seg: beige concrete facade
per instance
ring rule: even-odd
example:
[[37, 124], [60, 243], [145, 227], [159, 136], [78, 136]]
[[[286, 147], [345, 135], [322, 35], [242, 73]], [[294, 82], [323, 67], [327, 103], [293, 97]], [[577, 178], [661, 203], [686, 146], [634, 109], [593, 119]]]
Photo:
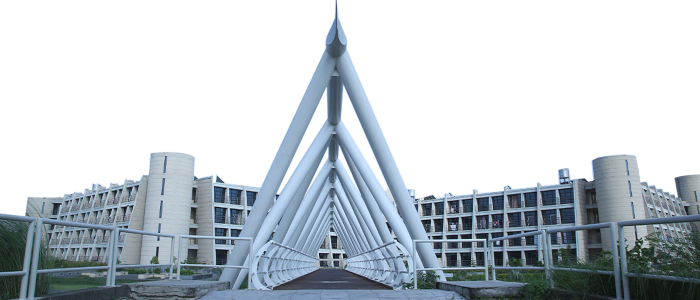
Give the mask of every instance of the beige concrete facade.
[[[642, 218], [645, 214], [645, 206], [641, 193], [641, 184], [636, 156], [630, 155], [616, 155], [612, 156], [601, 157], [593, 160], [593, 173], [598, 204], [598, 214], [600, 222], [612, 222], [632, 220], [638, 218]], [[635, 239], [646, 237], [648, 233], [646, 226], [645, 227], [626, 228], [624, 238], [630, 247], [634, 246]], [[602, 231], [602, 242], [605, 249], [610, 249], [610, 237], [608, 231]]]
[[[527, 188], [512, 189], [508, 186], [502, 191], [482, 193], [476, 190], [470, 195], [455, 196], [448, 194], [441, 198], [427, 197], [415, 199], [415, 205], [430, 239], [493, 238], [545, 229], [638, 219], [686, 215], [687, 213], [678, 197], [641, 181], [636, 157], [631, 155], [616, 155], [593, 159], [594, 180], [578, 179], [568, 180], [556, 185], [537, 185]], [[611, 251], [611, 239], [608, 229], [579, 231], [572, 234], [558, 233], [550, 237], [555, 258], [567, 251], [583, 260], [594, 259], [604, 250]], [[469, 243], [448, 243], [434, 246], [436, 254], [445, 266], [483, 265], [483, 248]], [[506, 265], [511, 258], [522, 259], [525, 264], [531, 265], [543, 257], [537, 239], [525, 238], [518, 240], [511, 240], [495, 248], [496, 265]], [[656, 232], [665, 239], [672, 242], [690, 232], [690, 225], [686, 223], [632, 227], [625, 230], [625, 237], [628, 245], [633, 245], [636, 239], [646, 238], [648, 234]], [[681, 187], [693, 195], [693, 183]], [[695, 182], [681, 178], [681, 182]]]
[[[172, 234], [180, 234], [189, 233], [189, 225], [194, 173], [194, 157], [186, 154], [170, 152], [151, 154], [147, 192], [145, 208], [148, 217], [144, 218], [143, 231], [158, 232]], [[149, 263], [153, 256], [158, 256], [162, 262], [167, 262], [170, 255], [175, 256], [178, 252], [177, 248], [171, 254], [171, 239], [144, 235], [142, 239], [142, 247], [140, 263], [145, 264]]]
[[[700, 214], [700, 204], [699, 200], [700, 194], [700, 174], [695, 175], [691, 175], [681, 176], [675, 178], [677, 191], [678, 195], [684, 202], [684, 206], [687, 207], [688, 214]], [[700, 229], [700, 222], [695, 222], [695, 226]]]
[[[697, 214], [698, 203], [694, 196], [700, 188], [700, 175], [676, 177], [677, 188], [683, 199], [641, 181], [636, 157], [627, 154], [597, 158], [593, 162], [594, 180], [576, 179], [553, 185], [540, 185], [514, 189], [506, 186], [502, 191], [481, 193], [476, 190], [470, 195], [416, 198], [415, 204], [430, 239], [490, 238], [558, 227], [637, 219]], [[183, 153], [165, 152], [151, 154], [149, 173], [138, 181], [126, 180], [121, 184], [111, 184], [107, 187], [96, 184], [89, 189], [59, 197], [30, 197], [27, 201], [28, 212], [45, 210], [42, 216], [62, 220], [99, 224], [156, 232], [168, 233], [178, 235], [239, 236], [260, 188], [226, 183], [217, 176], [194, 178], [194, 157]], [[105, 261], [109, 232], [57, 226], [49, 228], [51, 249], [56, 256], [71, 260]], [[149, 263], [157, 251], [160, 263], [166, 263], [171, 255], [178, 256], [176, 251], [170, 254], [170, 239], [121, 233], [119, 240], [120, 261], [128, 264]], [[590, 230], [570, 234], [558, 233], [550, 237], [557, 256], [566, 251], [582, 259], [596, 258], [603, 250], [610, 250], [610, 239], [606, 230]], [[224, 240], [192, 239], [183, 243], [181, 261], [189, 257], [196, 257], [202, 262], [224, 264], [233, 245]], [[541, 242], [528, 238], [496, 245], [496, 263], [505, 265], [512, 258], [520, 258], [528, 265], [542, 259]], [[466, 243], [449, 243], [434, 250], [445, 266], [483, 264], [483, 249]], [[668, 240], [682, 239], [691, 228], [689, 224], [670, 224], [628, 228], [625, 233], [628, 244], [651, 233]], [[319, 266], [343, 267], [345, 251], [331, 230], [319, 251]]]
[[[236, 237], [243, 227], [259, 191], [256, 187], [225, 183], [217, 176], [194, 178], [194, 157], [187, 154], [171, 152], [151, 153], [148, 175], [142, 176], [140, 181], [127, 180], [122, 184], [110, 184], [108, 188], [95, 183], [90, 189], [58, 197], [28, 197], [27, 202], [27, 211], [30, 215], [61, 220], [114, 226], [125, 228], [178, 235], [225, 236]], [[156, 253], [160, 263], [166, 263], [171, 255], [181, 261], [194, 256], [201, 262], [225, 264], [234, 243], [222, 240], [202, 239], [183, 240], [182, 257], [178, 257], [177, 242], [174, 253], [170, 253], [170, 238], [160, 238], [131, 233], [121, 233], [118, 240], [119, 258], [123, 264], [148, 264]], [[110, 232], [80, 228], [46, 225], [50, 238], [50, 246], [54, 255], [67, 260], [106, 261]], [[339, 241], [331, 244], [331, 238], [335, 233], [329, 232], [328, 242], [319, 251], [319, 256], [329, 257], [328, 266], [337, 265], [345, 253]]]

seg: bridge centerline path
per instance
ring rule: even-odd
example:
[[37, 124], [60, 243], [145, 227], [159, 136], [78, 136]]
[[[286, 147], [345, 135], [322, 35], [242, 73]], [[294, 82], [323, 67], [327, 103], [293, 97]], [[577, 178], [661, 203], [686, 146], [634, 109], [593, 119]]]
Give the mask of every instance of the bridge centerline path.
[[281, 285], [274, 288], [274, 290], [307, 290], [311, 289], [336, 290], [350, 290], [354, 289], [363, 290], [392, 290], [392, 288], [344, 270], [340, 269], [320, 269], [311, 273]]

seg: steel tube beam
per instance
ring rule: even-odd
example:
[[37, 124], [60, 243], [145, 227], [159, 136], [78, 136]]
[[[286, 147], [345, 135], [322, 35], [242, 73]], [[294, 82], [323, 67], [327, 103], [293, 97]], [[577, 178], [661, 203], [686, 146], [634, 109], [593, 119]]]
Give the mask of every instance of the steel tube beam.
[[[284, 138], [261, 187], [258, 197], [248, 219], [239, 236], [252, 238], [257, 235], [268, 211], [280, 186], [310, 122], [335, 68], [335, 59], [325, 51], [322, 56]], [[235, 247], [228, 261], [228, 265], [239, 265], [244, 262], [248, 251], [247, 247]], [[222, 272], [219, 281], [227, 281], [234, 283], [235, 277], [239, 275], [240, 270], [227, 268]], [[238, 289], [237, 285], [232, 289]]]
[[[371, 106], [347, 50], [337, 58], [336, 67], [340, 74], [349, 97], [382, 172], [392, 194], [410, 235], [414, 239], [427, 239], [428, 237], [410, 198], [404, 182]], [[429, 267], [440, 267], [437, 258], [429, 245], [419, 244], [419, 254], [424, 264]], [[442, 282], [446, 280], [442, 271], [436, 273]], [[401, 242], [404, 246], [408, 243]]]

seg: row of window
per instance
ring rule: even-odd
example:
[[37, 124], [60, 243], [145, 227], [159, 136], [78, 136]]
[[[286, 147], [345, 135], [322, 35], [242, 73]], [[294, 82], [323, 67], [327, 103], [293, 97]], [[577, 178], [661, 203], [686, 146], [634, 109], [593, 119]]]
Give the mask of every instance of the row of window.
[[[537, 211], [520, 212], [508, 213], [507, 227], [537, 226], [540, 221], [542, 225], [570, 224], [575, 223], [574, 208], [564, 208], [559, 210], [559, 216], [556, 209], [541, 211], [541, 218], [538, 218]], [[447, 223], [448, 227], [443, 228], [443, 219], [421, 220], [427, 232], [441, 232], [445, 230], [449, 231], [472, 230], [472, 223], [473, 217], [462, 217], [448, 218]], [[502, 228], [506, 225], [506, 221], [503, 214], [491, 214], [493, 215], [476, 216], [476, 229], [487, 229]], [[434, 223], [434, 230], [430, 223]], [[460, 218], [462, 222], [460, 227]]]
[[[537, 246], [540, 241], [540, 236], [529, 236], [527, 237], [517, 238], [494, 242], [494, 247], [501, 247], [506, 244], [509, 246]], [[442, 249], [444, 244], [445, 249], [450, 249], [471, 248], [475, 245], [476, 248], [484, 248], [484, 242], [433, 242], [433, 249]], [[550, 241], [552, 245], [559, 245], [576, 244], [576, 236], [574, 232], [563, 232], [559, 233], [550, 233]], [[503, 237], [503, 232], [498, 232], [496, 233], [490, 233], [476, 234], [475, 239], [491, 239]], [[446, 236], [446, 239], [472, 239], [472, 234], [464, 234], [462, 235], [450, 235]], [[523, 233], [517, 230], [516, 232], [508, 232], [508, 235], [515, 235]], [[442, 239], [442, 236], [434, 236], [430, 239]]]
[[[220, 203], [241, 204], [241, 200], [242, 192], [241, 190], [232, 189], [228, 189], [228, 196], [226, 192], [227, 189], [222, 187], [214, 187], [214, 200], [216, 203]], [[257, 192], [250, 191], [246, 191], [246, 202], [247, 206], [252, 206], [255, 202], [257, 196]]]
[[[524, 206], [521, 198], [521, 194], [508, 195], [507, 201], [505, 201], [504, 196], [497, 196], [477, 198], [477, 211], [503, 210], [507, 202], [509, 208], [537, 207], [537, 192], [522, 193], [524, 200]], [[574, 197], [573, 188], [543, 191], [540, 192], [543, 206], [557, 205], [557, 198], [556, 193], [559, 192], [559, 204], [569, 204], [574, 202]], [[473, 199], [458, 200], [448, 201], [448, 209], [447, 213], [464, 213], [473, 212]], [[440, 215], [445, 213], [445, 204], [441, 202], [434, 203], [422, 203], [423, 216], [432, 215], [433, 205], [435, 206], [435, 214]], [[460, 211], [460, 204], [462, 209]]]

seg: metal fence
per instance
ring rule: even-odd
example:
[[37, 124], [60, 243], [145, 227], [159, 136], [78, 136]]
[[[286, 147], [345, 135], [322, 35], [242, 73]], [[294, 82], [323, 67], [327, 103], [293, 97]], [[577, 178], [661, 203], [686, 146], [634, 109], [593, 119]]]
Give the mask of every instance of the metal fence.
[[[484, 263], [484, 267], [452, 267], [430, 268], [417, 268], [417, 259], [413, 259], [413, 277], [414, 289], [417, 289], [418, 279], [417, 279], [419, 271], [440, 270], [484, 270], [485, 280], [489, 280], [488, 273], [488, 264]], [[481, 242], [484, 246], [484, 253], [487, 253], [486, 246], [486, 239], [442, 239], [440, 240], [435, 239], [431, 240], [413, 240], [412, 247], [413, 245], [413, 250], [412, 257], [415, 258], [417, 257], [416, 248], [417, 243], [430, 243], [437, 242], [444, 243], [449, 242], [449, 243], [472, 242]]]
[[119, 265], [117, 259], [119, 255], [118, 248], [118, 244], [115, 240], [110, 246], [109, 251], [109, 265], [112, 266], [109, 270], [107, 275], [109, 284], [107, 286], [115, 286], [116, 274], [116, 270], [119, 269], [139, 267], [169, 267], [169, 279], [172, 279], [173, 269], [174, 264], [173, 259], [175, 235], [171, 234], [149, 232], [124, 228], [116, 228], [114, 236], [119, 236], [119, 233], [122, 232], [163, 237], [171, 238], [171, 249], [169, 257], [169, 263], [165, 264], [141, 264]]
[[[249, 247], [249, 257], [253, 252], [253, 238], [241, 237], [230, 237], [212, 236], [190, 235], [180, 235], [179, 238], [178, 257], [182, 257], [181, 254], [183, 243], [183, 239], [213, 239], [236, 240], [244, 240], [248, 241]], [[226, 268], [233, 268], [246, 269], [251, 270], [252, 266], [253, 260], [249, 258], [248, 260], [248, 266], [239, 266], [217, 265], [190, 264], [185, 264], [177, 263], [177, 280], [180, 280], [181, 267], [203, 267]], [[252, 289], [253, 287], [251, 280], [251, 276], [248, 276], [248, 289]], [[172, 278], [172, 269], [171, 271], [171, 280]]]

